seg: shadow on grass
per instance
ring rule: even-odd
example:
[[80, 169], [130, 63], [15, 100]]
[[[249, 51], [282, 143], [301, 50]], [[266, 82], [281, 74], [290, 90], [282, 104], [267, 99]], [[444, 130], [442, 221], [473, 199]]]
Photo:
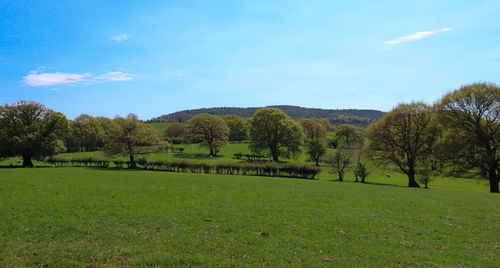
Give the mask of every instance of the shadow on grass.
[[369, 185], [386, 186], [393, 187], [404, 188], [408, 188], [410, 187], [400, 185], [384, 183], [368, 182], [363, 182], [347, 181], [331, 180], [327, 180], [330, 182], [347, 183], [364, 184]]

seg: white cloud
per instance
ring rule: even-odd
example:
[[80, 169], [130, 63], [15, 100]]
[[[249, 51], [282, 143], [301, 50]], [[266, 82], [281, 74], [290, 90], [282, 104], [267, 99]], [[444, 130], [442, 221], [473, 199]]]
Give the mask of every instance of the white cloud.
[[59, 72], [51, 73], [41, 73], [38, 71], [32, 71], [27, 75], [22, 78], [27, 86], [50, 86], [67, 84], [90, 83], [110, 82], [123, 81], [127, 81], [135, 79], [135, 74], [128, 73], [119, 71], [112, 72], [108, 72], [100, 75], [94, 75], [90, 73], [81, 74], [73, 73], [63, 73]]
[[120, 71], [116, 71], [114, 72], [110, 72], [100, 75], [94, 77], [94, 81], [127, 81], [132, 80], [136, 77], [135, 76], [134, 74], [127, 73]]
[[121, 42], [129, 39], [130, 37], [129, 35], [125, 34], [119, 34], [117, 35], [112, 37], [112, 40], [114, 40], [118, 42]]
[[63, 84], [69, 84], [81, 82], [86, 81], [90, 74], [61, 73], [60, 72], [52, 73], [39, 73], [35, 71], [31, 71], [28, 75], [23, 78], [26, 84], [30, 86], [49, 86]]
[[442, 32], [450, 31], [453, 29], [451, 28], [441, 28], [441, 29], [434, 31], [417, 32], [411, 35], [399, 37], [393, 40], [392, 40], [385, 42], [385, 43], [389, 45], [393, 45], [416, 40], [431, 36], [432, 35]]

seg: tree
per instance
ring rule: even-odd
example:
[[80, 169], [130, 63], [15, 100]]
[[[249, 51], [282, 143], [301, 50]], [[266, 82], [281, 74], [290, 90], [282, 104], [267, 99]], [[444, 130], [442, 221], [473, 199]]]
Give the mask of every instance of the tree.
[[249, 122], [243, 118], [238, 116], [232, 115], [228, 116], [223, 116], [223, 118], [229, 128], [230, 132], [229, 137], [229, 141], [233, 141], [240, 142], [244, 140], [247, 140], [249, 135]]
[[446, 148], [452, 149], [448, 152], [449, 159], [467, 159], [466, 168], [477, 167], [485, 172], [489, 178], [490, 192], [495, 193], [499, 193], [499, 181], [500, 171], [499, 167], [500, 157], [500, 88], [494, 84], [490, 83], [477, 83], [463, 86], [459, 89], [445, 95], [441, 100], [439, 104], [439, 110], [440, 120], [445, 127], [450, 130], [449, 136], [460, 136], [462, 139], [456, 140], [447, 139], [447, 142], [455, 144]]
[[185, 128], [184, 124], [176, 122], [175, 122], [171, 124], [164, 130], [163, 136], [166, 138], [180, 138], [184, 137], [185, 132]]
[[33, 167], [32, 158], [39, 159], [46, 156], [49, 156], [57, 152], [57, 149], [61, 147], [61, 141], [58, 139], [67, 131], [68, 125], [67, 120], [63, 114], [47, 108], [42, 104], [31, 101], [20, 101], [10, 105], [6, 104], [0, 107], [0, 157], [8, 157], [21, 155], [23, 159], [22, 167]]
[[332, 172], [337, 173], [339, 181], [343, 181], [344, 175], [346, 170], [349, 166], [351, 163], [352, 151], [343, 149], [339, 149], [334, 152], [329, 153], [325, 158], [325, 162], [332, 167]]
[[347, 148], [359, 147], [363, 145], [363, 138], [362, 134], [358, 131], [357, 131], [355, 127], [349, 124], [340, 124], [336, 129], [335, 137], [338, 143], [338, 145]]
[[319, 161], [321, 158], [326, 152], [326, 147], [323, 141], [319, 139], [312, 139], [307, 145], [307, 152], [311, 159], [315, 162], [316, 166], [319, 166]]
[[370, 125], [368, 129], [368, 136], [370, 140], [369, 147], [376, 158], [382, 162], [390, 162], [396, 165], [401, 171], [407, 175], [409, 180], [408, 187], [421, 187], [415, 180], [415, 173], [417, 165], [419, 161], [424, 162], [432, 150], [434, 144], [439, 135], [439, 129], [436, 122], [436, 118], [432, 112], [429, 106], [421, 102], [413, 102], [409, 104], [400, 104], [390, 111], [380, 120]]
[[274, 108], [262, 108], [255, 113], [251, 121], [251, 127], [250, 131], [251, 141], [249, 146], [252, 151], [258, 153], [268, 150], [273, 158], [273, 161], [278, 162], [280, 156], [287, 157], [300, 152], [300, 147], [303, 136], [302, 130], [299, 124], [294, 121], [281, 110]]
[[313, 140], [316, 139], [324, 140], [326, 138], [326, 134], [327, 130], [323, 125], [316, 120], [307, 118], [302, 118], [297, 121], [302, 127], [306, 140], [307, 141]]
[[190, 119], [186, 124], [186, 133], [188, 137], [192, 140], [202, 140], [201, 145], [207, 146], [210, 151], [209, 156], [216, 156], [219, 147], [224, 146], [228, 141], [229, 133], [229, 129], [223, 119], [217, 116], [206, 114], [199, 114]]
[[120, 154], [126, 156], [128, 155], [130, 163], [129, 168], [133, 169], [137, 168], [135, 160], [135, 155], [141, 153], [141, 146], [148, 146], [157, 144], [160, 141], [157, 133], [153, 127], [144, 123], [139, 121], [135, 115], [130, 115], [125, 118], [120, 117], [113, 119], [113, 124], [109, 130], [109, 138], [105, 147], [108, 154]]
[[74, 124], [71, 124], [73, 134], [78, 141], [81, 152], [86, 151], [94, 151], [98, 150], [99, 145], [103, 144], [102, 140], [104, 139], [105, 133], [100, 121], [93, 117], [87, 114], [83, 114], [74, 119]]
[[365, 183], [366, 178], [369, 174], [369, 164], [365, 150], [358, 150], [358, 151], [354, 153], [355, 162], [354, 165], [353, 172], [355, 176], [355, 182], [358, 182], [360, 178], [362, 183]]

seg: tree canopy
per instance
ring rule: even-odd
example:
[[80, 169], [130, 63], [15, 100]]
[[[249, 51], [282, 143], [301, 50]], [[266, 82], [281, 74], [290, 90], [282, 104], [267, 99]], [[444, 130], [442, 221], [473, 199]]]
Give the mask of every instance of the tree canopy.
[[500, 87], [490, 83], [476, 83], [463, 86], [459, 89], [445, 95], [441, 100], [439, 104], [439, 109], [440, 121], [449, 131], [445, 142], [452, 145], [447, 147], [448, 158], [454, 160], [458, 160], [462, 166], [469, 167], [477, 167], [485, 171], [488, 175], [490, 186], [490, 192], [499, 193], [499, 179], [500, 171], [499, 167], [500, 157]]
[[228, 141], [229, 133], [229, 129], [224, 120], [217, 116], [206, 114], [199, 114], [190, 119], [186, 124], [186, 132], [189, 139], [194, 140], [200, 140], [202, 145], [207, 146], [210, 151], [209, 156], [217, 156], [218, 148], [224, 146]]
[[324, 140], [326, 138], [326, 134], [327, 130], [321, 123], [313, 119], [303, 118], [296, 121], [302, 126], [302, 127], [306, 140], [309, 141], [316, 139], [320, 140]]
[[335, 130], [335, 137], [338, 144], [340, 146], [347, 148], [359, 147], [363, 145], [363, 135], [358, 131], [356, 129], [353, 125], [347, 124], [342, 124], [338, 126], [337, 126]]
[[109, 131], [109, 139], [106, 145], [106, 150], [108, 154], [120, 154], [126, 156], [128, 155], [130, 163], [129, 168], [136, 168], [135, 155], [140, 153], [141, 146], [149, 146], [157, 144], [160, 141], [157, 133], [153, 127], [139, 121], [135, 115], [130, 115], [126, 118], [122, 118], [120, 117], [113, 119], [113, 123]]
[[164, 130], [163, 136], [167, 138], [181, 138], [184, 136], [185, 132], [185, 127], [183, 123], [175, 122], [171, 124]]
[[23, 167], [33, 167], [32, 157], [36, 159], [54, 154], [61, 147], [62, 143], [60, 139], [67, 130], [68, 126], [67, 120], [63, 114], [47, 108], [42, 104], [31, 101], [21, 101], [10, 105], [0, 106], [0, 157], [8, 157], [21, 155], [23, 158]]
[[250, 134], [251, 138], [250, 149], [255, 152], [269, 151], [274, 161], [278, 162], [280, 156], [287, 157], [296, 153], [300, 152], [300, 146], [303, 138], [303, 134], [301, 126], [280, 110], [273, 108], [262, 108], [256, 112], [251, 121], [251, 127]]
[[227, 115], [222, 117], [225, 121], [227, 125], [229, 128], [229, 141], [233, 141], [240, 142], [248, 139], [249, 131], [249, 122], [243, 118], [235, 115]]
[[72, 125], [71, 123], [72, 132], [79, 145], [81, 151], [93, 151], [97, 150], [102, 145], [105, 134], [104, 130], [99, 120], [87, 114], [83, 114], [77, 117], [76, 117]]
[[368, 129], [368, 136], [370, 140], [369, 148], [371, 149], [375, 157], [383, 162], [391, 162], [397, 166], [400, 170], [408, 176], [409, 181], [408, 187], [420, 187], [415, 178], [416, 168], [418, 163], [427, 157], [431, 151], [434, 144], [439, 135], [439, 129], [436, 123], [434, 114], [430, 110], [429, 106], [421, 102], [413, 102], [408, 104], [400, 104], [390, 111], [380, 120], [370, 125]]

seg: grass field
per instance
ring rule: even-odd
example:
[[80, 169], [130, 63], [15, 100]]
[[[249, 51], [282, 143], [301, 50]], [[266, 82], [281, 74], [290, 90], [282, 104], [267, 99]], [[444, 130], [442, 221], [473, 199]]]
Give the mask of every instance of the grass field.
[[149, 122], [148, 124], [152, 126], [158, 133], [161, 136], [163, 136], [163, 133], [166, 128], [171, 124], [173, 124], [170, 122]]
[[396, 187], [405, 184], [404, 176], [385, 177], [375, 173], [370, 184], [331, 181], [326, 178], [314, 181], [276, 178], [119, 170], [112, 169], [66, 168], [13, 169], [2, 168], [0, 175], [0, 266], [92, 266], [250, 266], [262, 265], [277, 266], [437, 266], [454, 267], [459, 266], [496, 267], [500, 259], [500, 200], [498, 195], [488, 194], [486, 184], [464, 179], [438, 179], [431, 190]]

